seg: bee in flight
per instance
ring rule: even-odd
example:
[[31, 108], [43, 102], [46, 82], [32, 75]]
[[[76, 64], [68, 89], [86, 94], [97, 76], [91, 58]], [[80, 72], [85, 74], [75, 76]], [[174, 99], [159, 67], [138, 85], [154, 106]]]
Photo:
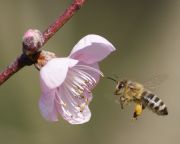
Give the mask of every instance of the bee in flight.
[[168, 115], [168, 111], [166, 106], [163, 101], [159, 98], [153, 93], [146, 89], [145, 89], [143, 85], [139, 83], [131, 81], [132, 80], [125, 80], [119, 81], [114, 79], [110, 77], [107, 78], [110, 79], [116, 82], [117, 83], [114, 94], [115, 95], [119, 96], [118, 102], [119, 101], [121, 105], [122, 110], [124, 107], [124, 105], [126, 105], [131, 102], [134, 102], [135, 104], [135, 108], [133, 116], [133, 118], [137, 119], [138, 116], [141, 115], [142, 111], [147, 107], [148, 108], [154, 112], [159, 115]]

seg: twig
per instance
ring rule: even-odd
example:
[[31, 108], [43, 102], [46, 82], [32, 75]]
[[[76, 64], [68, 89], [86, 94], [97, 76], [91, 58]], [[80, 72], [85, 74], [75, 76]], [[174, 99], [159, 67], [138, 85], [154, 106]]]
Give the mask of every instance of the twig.
[[57, 20], [46, 29], [43, 34], [44, 40], [44, 44], [60, 29], [74, 14], [77, 11], [82, 7], [85, 1], [86, 0], [74, 0], [74, 1], [69, 8], [67, 8], [65, 12], [60, 16], [57, 19]]
[[36, 61], [37, 57], [35, 56], [37, 51], [61, 28], [75, 13], [76, 12], [82, 7], [85, 1], [86, 0], [73, 0], [72, 4], [68, 7], [62, 15], [57, 18], [55, 22], [48, 27], [43, 33], [42, 35], [43, 39], [43, 43], [41, 45], [37, 45], [37, 47], [32, 47], [32, 45], [24, 45], [23, 43], [23, 49], [25, 48], [29, 50], [32, 49], [34, 53], [30, 55], [30, 56], [25, 53], [22, 54], [18, 57], [4, 70], [0, 73], [0, 85], [2, 84], [9, 78], [18, 71], [25, 66], [34, 64]]

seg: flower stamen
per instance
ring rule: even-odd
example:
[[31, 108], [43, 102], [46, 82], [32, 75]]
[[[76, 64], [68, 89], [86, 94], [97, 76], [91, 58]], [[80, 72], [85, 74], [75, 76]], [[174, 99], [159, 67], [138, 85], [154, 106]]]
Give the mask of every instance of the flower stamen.
[[82, 113], [86, 106], [86, 103], [83, 103], [77, 107], [81, 108], [80, 109], [79, 111]]
[[[102, 72], [99, 70], [89, 66], [83, 65], [76, 65], [69, 71], [68, 76], [65, 81], [63, 85], [65, 92], [67, 95], [67, 100], [68, 98], [71, 102], [71, 104], [75, 106], [77, 110], [78, 107], [78, 111], [82, 113], [83, 111], [89, 103], [90, 102], [89, 95], [90, 94], [93, 87], [97, 84], [97, 80], [93, 77], [94, 76], [90, 74], [86, 71], [91, 71], [97, 73], [102, 76], [104, 76]], [[66, 103], [64, 103], [62, 102], [63, 107], [66, 108]], [[59, 97], [57, 101], [59, 101], [60, 98]]]
[[57, 103], [65, 107], [67, 107], [67, 104], [61, 100], [61, 98], [57, 95], [56, 94], [55, 100]]
[[104, 74], [99, 70], [89, 66], [85, 65], [81, 65], [77, 64], [78, 65], [74, 66], [74, 68], [77, 67], [79, 69], [88, 69], [94, 72], [99, 73], [103, 78], [104, 76]]

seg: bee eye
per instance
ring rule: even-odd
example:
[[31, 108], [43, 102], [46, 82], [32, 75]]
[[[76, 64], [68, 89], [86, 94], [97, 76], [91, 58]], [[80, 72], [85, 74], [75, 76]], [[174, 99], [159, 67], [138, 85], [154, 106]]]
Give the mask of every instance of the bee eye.
[[124, 84], [122, 83], [120, 83], [118, 87], [118, 89], [120, 89], [124, 87]]

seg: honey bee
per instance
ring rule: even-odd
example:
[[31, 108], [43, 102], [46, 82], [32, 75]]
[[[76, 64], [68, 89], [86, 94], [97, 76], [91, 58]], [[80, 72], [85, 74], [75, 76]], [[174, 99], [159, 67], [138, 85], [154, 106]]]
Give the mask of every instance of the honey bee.
[[114, 94], [115, 95], [119, 96], [118, 102], [119, 101], [121, 105], [122, 110], [124, 107], [124, 105], [126, 105], [131, 102], [134, 102], [135, 104], [135, 109], [133, 114], [133, 118], [136, 119], [137, 119], [137, 117], [141, 115], [142, 112], [146, 107], [153, 111], [155, 113], [159, 115], [168, 115], [168, 111], [166, 106], [163, 101], [159, 98], [155, 94], [150, 91], [146, 89], [145, 89], [143, 85], [137, 82], [134, 82], [130, 80], [125, 80], [119, 81], [110, 77], [107, 78], [110, 79], [116, 82], [117, 83], [116, 86]]

